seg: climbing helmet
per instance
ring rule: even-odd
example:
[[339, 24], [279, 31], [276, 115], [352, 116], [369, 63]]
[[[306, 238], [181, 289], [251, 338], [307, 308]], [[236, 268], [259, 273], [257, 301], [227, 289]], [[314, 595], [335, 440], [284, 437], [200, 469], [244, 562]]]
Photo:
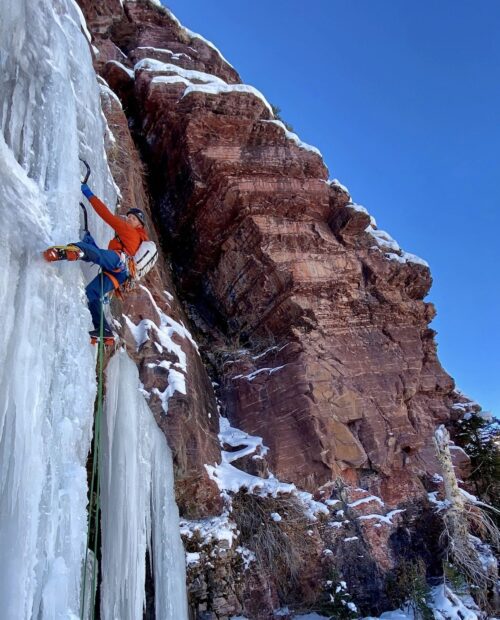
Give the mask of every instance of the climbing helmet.
[[131, 214], [137, 217], [142, 224], [144, 227], [145, 225], [145, 216], [144, 212], [140, 209], [136, 208], [132, 208], [127, 211], [127, 215]]

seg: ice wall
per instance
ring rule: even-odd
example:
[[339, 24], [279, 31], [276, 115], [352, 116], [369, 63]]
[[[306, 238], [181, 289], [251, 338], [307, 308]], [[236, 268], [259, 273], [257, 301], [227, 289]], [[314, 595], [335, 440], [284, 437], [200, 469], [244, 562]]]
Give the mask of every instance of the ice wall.
[[187, 607], [185, 557], [179, 530], [179, 517], [174, 495], [172, 459], [165, 437], [158, 427], [144, 397], [139, 390], [140, 384], [137, 368], [124, 350], [114, 355], [107, 368], [106, 401], [105, 414], [102, 419], [101, 501], [102, 505], [102, 560], [101, 613], [104, 620], [141, 620], [145, 599], [145, 555], [148, 546], [154, 569], [155, 593], [155, 612], [157, 620], [187, 620]]
[[[103, 148], [104, 123], [99, 104], [99, 92], [79, 8], [72, 0], [0, 0], [0, 265], [0, 455], [0, 614], [5, 620], [70, 618], [79, 616], [80, 574], [86, 539], [86, 460], [89, 448], [95, 391], [95, 363], [87, 332], [91, 324], [83, 293], [84, 277], [80, 264], [68, 263], [45, 264], [39, 254], [48, 244], [65, 243], [79, 237], [80, 166], [78, 155], [88, 158], [93, 170], [91, 185], [108, 203], [114, 204], [115, 195]], [[99, 241], [105, 241], [105, 227], [91, 216], [90, 224]]]

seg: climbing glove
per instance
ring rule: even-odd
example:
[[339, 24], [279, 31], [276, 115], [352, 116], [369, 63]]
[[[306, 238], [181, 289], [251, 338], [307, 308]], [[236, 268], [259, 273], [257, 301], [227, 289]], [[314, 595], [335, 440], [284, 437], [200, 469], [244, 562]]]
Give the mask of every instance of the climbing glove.
[[85, 197], [89, 199], [93, 196], [93, 193], [89, 187], [86, 183], [82, 183], [81, 186], [81, 190]]

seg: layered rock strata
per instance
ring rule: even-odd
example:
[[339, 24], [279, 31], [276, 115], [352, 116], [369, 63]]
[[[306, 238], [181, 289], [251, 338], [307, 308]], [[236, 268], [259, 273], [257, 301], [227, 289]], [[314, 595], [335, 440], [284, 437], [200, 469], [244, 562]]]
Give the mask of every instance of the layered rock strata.
[[340, 475], [353, 481], [372, 472], [380, 473], [379, 484], [394, 488], [391, 478], [406, 481], [399, 498], [423, 491], [417, 478], [427, 470], [418, 453], [428, 442], [435, 424], [447, 419], [453, 383], [437, 361], [433, 332], [427, 327], [434, 314], [433, 305], [423, 301], [432, 281], [427, 265], [406, 259], [370, 232], [369, 216], [354, 207], [347, 192], [328, 182], [328, 172], [319, 154], [294, 140], [276, 120], [263, 97], [230, 81], [238, 78], [213, 50], [193, 57], [192, 42], [167, 13], [146, 4], [126, 3], [123, 20], [112, 25], [108, 35], [126, 55], [130, 71], [112, 61], [103, 65], [104, 76], [135, 112], [135, 129], [147, 145], [144, 152], [151, 165], [151, 175], [160, 221], [169, 237], [181, 289], [230, 338], [237, 336], [248, 352], [221, 369], [230, 417], [247, 431], [262, 436], [270, 449], [270, 465], [277, 475], [312, 490]]

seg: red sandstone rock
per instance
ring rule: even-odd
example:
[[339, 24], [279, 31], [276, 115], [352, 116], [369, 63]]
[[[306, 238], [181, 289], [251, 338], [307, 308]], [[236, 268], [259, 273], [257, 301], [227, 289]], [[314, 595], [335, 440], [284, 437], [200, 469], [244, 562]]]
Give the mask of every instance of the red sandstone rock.
[[[300, 341], [300, 352], [289, 362], [280, 353], [274, 357], [271, 368], [285, 367], [277, 372], [264, 372], [253, 380], [233, 379], [239, 372], [237, 363], [232, 366], [225, 383], [231, 401], [230, 414], [243, 429], [261, 435], [270, 447], [271, 468], [283, 478], [313, 489], [347, 467], [368, 466], [388, 477], [393, 469], [411, 465], [405, 455], [419, 451], [437, 420], [448, 415], [444, 398], [454, 385], [438, 365], [427, 328], [428, 313], [421, 299], [430, 286], [429, 269], [420, 265], [387, 260], [379, 250], [371, 250], [363, 225], [341, 227], [342, 234], [359, 237], [346, 246], [333, 235], [329, 188], [320, 158], [283, 138], [283, 147], [277, 152], [277, 126], [265, 124], [267, 111], [249, 95], [197, 95], [182, 99], [183, 86], [166, 84], [151, 89], [151, 74], [137, 76], [136, 91], [145, 114], [143, 127], [154, 158], [168, 152], [173, 186], [164, 189], [175, 197], [172, 233], [182, 239], [191, 230], [189, 252], [176, 248], [176, 260], [182, 265], [185, 288], [196, 286], [202, 273], [207, 287], [233, 332], [243, 332], [252, 344], [272, 334], [282, 342]], [[178, 184], [179, 172], [195, 182]], [[264, 369], [262, 357], [252, 370]]]
[[[392, 260], [367, 231], [370, 216], [353, 207], [347, 190], [328, 180], [328, 172], [319, 154], [297, 145], [274, 120], [265, 102], [253, 92], [195, 92], [185, 95], [186, 85], [170, 65], [155, 72], [137, 69], [133, 79], [128, 72], [143, 57], [216, 76], [231, 85], [241, 82], [238, 75], [213, 49], [181, 28], [168, 12], [143, 2], [125, 2], [124, 10], [107, 0], [97, 10], [95, 2], [81, 0], [99, 50], [95, 65], [121, 99], [149, 167], [149, 185], [163, 240], [167, 238], [181, 294], [206, 339], [205, 350], [220, 378], [222, 407], [234, 425], [263, 438], [269, 449], [266, 467], [277, 476], [326, 499], [339, 477], [351, 488], [350, 502], [372, 495], [380, 497], [385, 506], [372, 499], [355, 512], [353, 518], [392, 511], [408, 502], [421, 506], [427, 500], [423, 480], [439, 471], [431, 442], [435, 425], [447, 421], [457, 400], [453, 382], [439, 364], [433, 330], [427, 327], [436, 314], [433, 305], [423, 301], [432, 283], [429, 269], [421, 264]], [[202, 464], [219, 460], [216, 417], [211, 387], [198, 355], [189, 342], [179, 341], [193, 370], [189, 394], [171, 397], [168, 417], [163, 416], [159, 399], [152, 396], [151, 405], [175, 452], [178, 495], [182, 509], [192, 516], [200, 504], [207, 511], [218, 509], [218, 496], [206, 482]], [[382, 574], [398, 560], [388, 546], [401, 518], [399, 512], [391, 523], [360, 520], [360, 541], [340, 531], [321, 536], [338, 545], [337, 565], [348, 570], [340, 555], [355, 560], [368, 549], [364, 565], [375, 572], [373, 588], [382, 588]], [[123, 115], [113, 108], [106, 116], [132, 164], [114, 172], [128, 204], [148, 206], [136, 170], [138, 162]], [[146, 367], [159, 359], [153, 339], [135, 353], [146, 389], [165, 389], [165, 372]], [[124, 313], [157, 321], [149, 296], [139, 290], [128, 298]], [[173, 290], [168, 271], [150, 277], [148, 286], [158, 306], [164, 303], [163, 289]], [[175, 320], [185, 320], [178, 302], [172, 310]], [[126, 331], [130, 351], [136, 346]], [[318, 565], [311, 560], [311, 575]]]
[[125, 2], [123, 8], [120, 0], [78, 0], [93, 37], [92, 43], [100, 50], [95, 60], [96, 69], [100, 71], [108, 60], [126, 61], [130, 66], [144, 57], [159, 59], [165, 62], [172, 62], [185, 68], [201, 71], [215, 75], [223, 79], [228, 83], [237, 83], [241, 81], [234, 68], [222, 57], [218, 51], [206, 44], [204, 40], [180, 26], [167, 9], [151, 4], [145, 0], [134, 2]]
[[[417, 452], [425, 447], [436, 423], [449, 417], [447, 398], [454, 386], [437, 361], [432, 331], [426, 327], [435, 310], [422, 301], [432, 283], [427, 266], [389, 260], [365, 231], [370, 217], [349, 207], [350, 197], [340, 186], [326, 183], [328, 174], [319, 155], [296, 145], [272, 119], [263, 101], [251, 93], [226, 93], [218, 95], [198, 91], [184, 97], [185, 83], [153, 82], [154, 75], [173, 75], [173, 69], [153, 71], [136, 71], [133, 98], [151, 161], [165, 161], [163, 170], [152, 179], [161, 202], [184, 292], [188, 294], [203, 289], [227, 325], [227, 334], [238, 334], [249, 342], [249, 354], [275, 341], [280, 345], [275, 352], [252, 361], [248, 356], [223, 369], [228, 415], [243, 429], [262, 436], [269, 450], [270, 469], [277, 475], [312, 490], [350, 469], [377, 471], [383, 478], [410, 479], [423, 492], [418, 478], [426, 469]], [[131, 64], [151, 52], [152, 57], [188, 68], [189, 42], [173, 19], [138, 3], [125, 4], [128, 27], [115, 24], [109, 34], [117, 46], [126, 50]], [[124, 71], [107, 63], [107, 78], [124, 100], [130, 99], [131, 81]], [[203, 70], [216, 73], [212, 55], [205, 49]], [[242, 375], [257, 372], [251, 380]]]

